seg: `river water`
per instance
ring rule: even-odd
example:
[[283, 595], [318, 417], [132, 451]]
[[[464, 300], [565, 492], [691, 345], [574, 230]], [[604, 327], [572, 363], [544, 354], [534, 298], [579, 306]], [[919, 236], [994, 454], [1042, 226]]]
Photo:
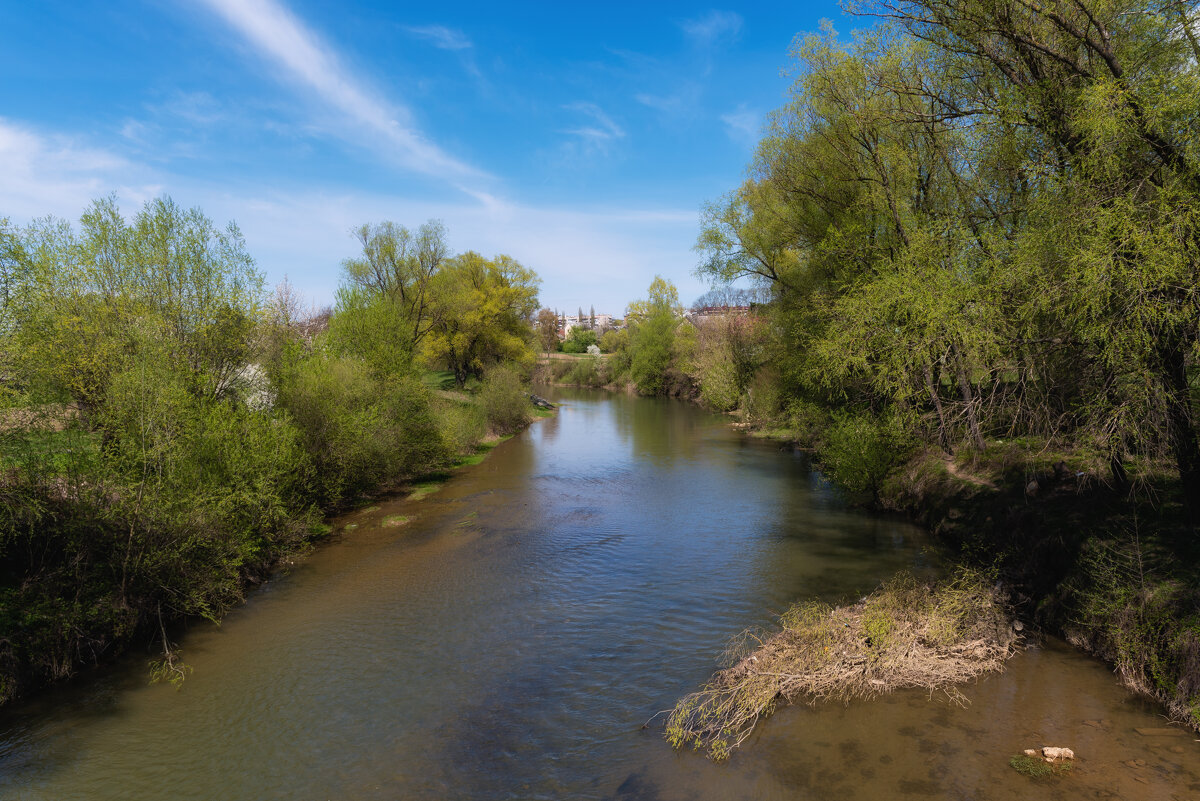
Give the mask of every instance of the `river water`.
[[[182, 640], [184, 658], [195, 670], [180, 689], [146, 683], [145, 658], [136, 658], [0, 714], [0, 798], [5, 799], [735, 799], [1200, 799], [1200, 747], [1193, 737], [1167, 727], [1158, 709], [1123, 692], [1105, 667], [1051, 642], [1014, 658], [1008, 671], [964, 688], [968, 707], [912, 691], [872, 702], [786, 709], [767, 721], [731, 760], [716, 765], [695, 752], [675, 753], [644, 721], [705, 681], [730, 638], [749, 627], [766, 625], [795, 598], [855, 599], [897, 571], [935, 572], [922, 532], [902, 522], [848, 510], [801, 456], [731, 431], [724, 419], [679, 403], [561, 390], [564, 406], [421, 500], [388, 500], [337, 520], [335, 540], [264, 586], [220, 626], [195, 626]], [[1009, 756], [1037, 745], [1070, 745], [1081, 757], [1069, 776], [1033, 781], [1008, 767]]]

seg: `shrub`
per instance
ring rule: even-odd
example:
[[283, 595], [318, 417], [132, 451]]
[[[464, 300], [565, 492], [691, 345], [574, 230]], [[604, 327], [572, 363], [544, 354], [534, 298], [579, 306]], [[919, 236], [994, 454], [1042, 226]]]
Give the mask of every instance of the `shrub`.
[[427, 390], [415, 377], [407, 375], [384, 379], [373, 377], [366, 364], [356, 359], [317, 355], [302, 362], [284, 381], [278, 392], [280, 405], [289, 412], [300, 430], [304, 448], [313, 462], [316, 493], [323, 506], [335, 506], [363, 492], [369, 492], [390, 481], [428, 471], [444, 464], [448, 456], [431, 410]]
[[488, 424], [484, 411], [477, 403], [444, 400], [434, 405], [435, 415], [447, 449], [453, 455], [460, 456], [472, 453], [477, 445], [487, 434]]
[[780, 377], [774, 369], [767, 367], [758, 369], [746, 390], [742, 404], [742, 413], [748, 422], [761, 427], [770, 425], [777, 421], [782, 405], [782, 394], [780, 388]]
[[893, 418], [881, 419], [860, 415], [844, 415], [836, 419], [828, 431], [825, 444], [817, 454], [826, 472], [838, 483], [854, 492], [868, 491], [875, 494], [890, 471], [906, 457], [912, 448], [912, 441]]
[[530, 408], [530, 401], [517, 372], [509, 366], [497, 366], [489, 370], [479, 391], [479, 401], [483, 409], [489, 428], [496, 434], [505, 435], [514, 433], [522, 429], [529, 422]]

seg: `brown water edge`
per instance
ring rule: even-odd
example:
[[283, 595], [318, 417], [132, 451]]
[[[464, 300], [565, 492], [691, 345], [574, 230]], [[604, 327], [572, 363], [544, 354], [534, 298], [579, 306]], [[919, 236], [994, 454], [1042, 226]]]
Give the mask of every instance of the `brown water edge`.
[[[922, 532], [902, 522], [849, 511], [798, 456], [727, 430], [724, 420], [678, 403], [561, 391], [570, 406], [495, 449], [483, 463], [460, 471], [436, 493], [421, 500], [392, 499], [337, 519], [335, 540], [268, 584], [219, 627], [197, 626], [181, 642], [184, 658], [196, 668], [181, 690], [147, 685], [144, 659], [0, 715], [0, 798], [136, 801], [143, 799], [601, 799], [1180, 798], [1198, 797], [1199, 753], [1191, 737], [1143, 738], [1131, 729], [1166, 726], [1156, 710], [1124, 692], [1103, 666], [1055, 643], [1013, 659], [1008, 672], [964, 689], [972, 704], [963, 710], [915, 692], [852, 705], [786, 709], [765, 722], [728, 763], [713, 764], [697, 753], [673, 753], [658, 731], [638, 731], [642, 721], [704, 682], [729, 638], [749, 625], [765, 625], [797, 597], [853, 600], [899, 570], [932, 571]], [[1081, 756], [1076, 773], [1051, 782], [1036, 783], [1007, 767], [1009, 756], [1039, 745], [1067, 745]]]
[[[680, 781], [679, 764], [650, 764], [615, 789], [613, 798], [634, 799], [738, 798], [771, 799], [944, 799], [985, 801], [1081, 799], [1184, 800], [1200, 798], [1200, 744], [1190, 732], [1168, 723], [1159, 706], [1124, 692], [1104, 665], [1053, 638], [1013, 658], [1007, 672], [986, 677], [962, 688], [970, 703], [958, 707], [942, 696], [907, 690], [872, 701], [786, 708], [764, 723], [727, 764], [705, 763], [698, 754], [681, 754], [677, 759], [690, 764], [686, 780]], [[1078, 755], [1069, 774], [1035, 780], [1018, 774], [1008, 763], [1011, 756], [1045, 745], [1071, 746]]]

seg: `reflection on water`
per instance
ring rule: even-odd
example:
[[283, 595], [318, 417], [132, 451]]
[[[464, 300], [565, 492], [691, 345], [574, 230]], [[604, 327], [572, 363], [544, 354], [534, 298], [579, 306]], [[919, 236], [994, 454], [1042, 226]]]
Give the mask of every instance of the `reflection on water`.
[[[801, 457], [732, 432], [722, 419], [676, 403], [570, 391], [558, 417], [541, 421], [424, 500], [386, 502], [338, 520], [339, 540], [272, 582], [220, 627], [197, 627], [184, 640], [185, 657], [196, 669], [181, 691], [146, 685], [143, 659], [4, 713], [0, 721], [0, 797], [29, 799], [790, 798], [1189, 798], [1200, 788], [1196, 745], [1190, 736], [1141, 736], [1133, 729], [1164, 726], [1153, 710], [1121, 692], [1105, 668], [1057, 646], [1024, 654], [1005, 673], [968, 688], [969, 707], [904, 693], [871, 703], [784, 710], [727, 763], [715, 765], [693, 753], [676, 754], [642, 722], [706, 679], [729, 638], [749, 626], [765, 625], [795, 597], [855, 598], [900, 569], [930, 571], [920, 532], [903, 523], [847, 511]], [[1031, 782], [1007, 767], [1009, 755], [1044, 744], [1072, 746], [1082, 756], [1073, 775], [1048, 783]], [[383, 526], [385, 517], [401, 514], [412, 519], [402, 527]]]

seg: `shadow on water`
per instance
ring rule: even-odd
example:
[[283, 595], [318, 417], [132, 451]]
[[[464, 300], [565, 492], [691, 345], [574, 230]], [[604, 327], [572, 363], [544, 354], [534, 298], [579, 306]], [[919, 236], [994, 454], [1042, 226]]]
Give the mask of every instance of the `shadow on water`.
[[[642, 722], [706, 680], [731, 637], [750, 627], [765, 626], [795, 598], [855, 599], [898, 570], [937, 571], [920, 531], [902, 522], [848, 510], [800, 455], [732, 432], [724, 419], [681, 404], [580, 391], [545, 392], [567, 404], [421, 500], [388, 500], [336, 520], [338, 537], [217, 627], [197, 627], [183, 639], [184, 656], [196, 669], [181, 691], [146, 686], [144, 658], [5, 713], [0, 722], [0, 797], [31, 799], [390, 799], [623, 799], [1132, 798], [1193, 798], [1200, 766], [1192, 737], [1137, 735], [1137, 728], [1162, 727], [1154, 711], [1122, 692], [1104, 668], [1054, 644], [1016, 658], [1008, 672], [964, 689], [972, 703], [963, 709], [919, 693], [901, 693], [869, 703], [782, 710], [725, 764], [670, 750], [657, 730], [640, 731]], [[1007, 767], [1010, 755], [1043, 744], [1070, 745], [1082, 755], [1072, 776], [1036, 784]]]

